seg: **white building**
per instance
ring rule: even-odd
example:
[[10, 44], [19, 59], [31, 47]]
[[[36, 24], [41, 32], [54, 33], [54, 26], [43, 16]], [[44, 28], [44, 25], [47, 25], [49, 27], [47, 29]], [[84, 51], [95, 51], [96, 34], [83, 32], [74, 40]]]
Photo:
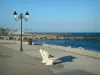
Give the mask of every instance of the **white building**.
[[[21, 33], [21, 32], [10, 32], [9, 35], [20, 35]], [[22, 32], [22, 34], [24, 34], [24, 32]]]

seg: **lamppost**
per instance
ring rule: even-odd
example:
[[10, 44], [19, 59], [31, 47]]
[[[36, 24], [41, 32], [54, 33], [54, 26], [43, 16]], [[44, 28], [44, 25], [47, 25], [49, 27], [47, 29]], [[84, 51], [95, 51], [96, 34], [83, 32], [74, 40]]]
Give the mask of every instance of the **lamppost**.
[[14, 18], [16, 21], [21, 20], [21, 36], [20, 34], [21, 38], [20, 41], [21, 39], [20, 51], [23, 51], [22, 42], [22, 20], [23, 18], [26, 22], [28, 19], [29, 14], [30, 13], [26, 12], [25, 17], [22, 13], [19, 15], [18, 16], [16, 11], [14, 11], [13, 16], [14, 14]]

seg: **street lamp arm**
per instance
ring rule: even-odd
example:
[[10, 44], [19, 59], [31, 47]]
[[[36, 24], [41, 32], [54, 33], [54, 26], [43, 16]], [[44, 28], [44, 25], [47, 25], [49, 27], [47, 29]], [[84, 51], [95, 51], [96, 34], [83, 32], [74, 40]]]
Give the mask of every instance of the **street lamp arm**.
[[19, 15], [17, 18], [13, 18], [17, 21], [19, 21], [21, 19], [25, 19], [23, 20], [28, 21], [28, 18], [26, 17], [22, 14], [23, 15]]
[[26, 20], [27, 22], [28, 18], [22, 14], [21, 16], [22, 20], [23, 18], [25, 22]]
[[24, 21], [28, 21], [28, 18], [24, 16], [23, 17]]
[[27, 21], [29, 19], [21, 13], [18, 17], [18, 19], [16, 20], [23, 19], [25, 20], [23, 21]]

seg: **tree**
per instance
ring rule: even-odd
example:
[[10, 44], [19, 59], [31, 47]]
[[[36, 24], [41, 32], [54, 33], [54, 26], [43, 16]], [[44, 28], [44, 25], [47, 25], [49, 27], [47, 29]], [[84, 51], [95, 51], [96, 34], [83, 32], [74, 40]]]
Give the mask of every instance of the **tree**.
[[9, 28], [0, 28], [0, 35], [8, 35], [8, 33], [12, 30]]

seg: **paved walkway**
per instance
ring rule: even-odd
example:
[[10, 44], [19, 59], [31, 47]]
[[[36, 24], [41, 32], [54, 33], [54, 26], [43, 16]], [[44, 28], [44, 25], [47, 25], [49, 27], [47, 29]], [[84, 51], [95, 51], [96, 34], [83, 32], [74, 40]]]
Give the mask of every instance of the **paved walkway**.
[[[36, 58], [34, 58], [28, 55], [23, 52], [17, 51], [12, 48], [9, 48], [5, 47], [5, 44], [0, 44], [0, 75], [53, 75], [52, 71], [46, 66], [40, 63], [41, 60]], [[12, 44], [10, 44], [7, 46], [12, 45], [11, 47], [13, 47], [14, 45]], [[16, 48], [17, 45], [15, 45], [15, 47]]]
[[[49, 66], [45, 66], [45, 67], [50, 69], [54, 74], [59, 75], [68, 75], [66, 74], [71, 75], [100, 75], [100, 60], [93, 58], [89, 57], [76, 54], [64, 51], [59, 49], [60, 50], [52, 48], [48, 48], [41, 46], [37, 46], [33, 45], [33, 46], [23, 44], [23, 49], [24, 49], [23, 53], [27, 53], [26, 54], [31, 56], [32, 57], [39, 59], [37, 60], [42, 59], [39, 52], [39, 49], [43, 49], [46, 50], [52, 55], [59, 58], [62, 62], [55, 65]], [[19, 50], [20, 48], [20, 44], [4, 44], [3, 46], [17, 51], [21, 51]], [[38, 61], [38, 63], [42, 62], [40, 61], [42, 60]], [[33, 61], [35, 62], [34, 59]], [[47, 71], [46, 69], [45, 71]]]

